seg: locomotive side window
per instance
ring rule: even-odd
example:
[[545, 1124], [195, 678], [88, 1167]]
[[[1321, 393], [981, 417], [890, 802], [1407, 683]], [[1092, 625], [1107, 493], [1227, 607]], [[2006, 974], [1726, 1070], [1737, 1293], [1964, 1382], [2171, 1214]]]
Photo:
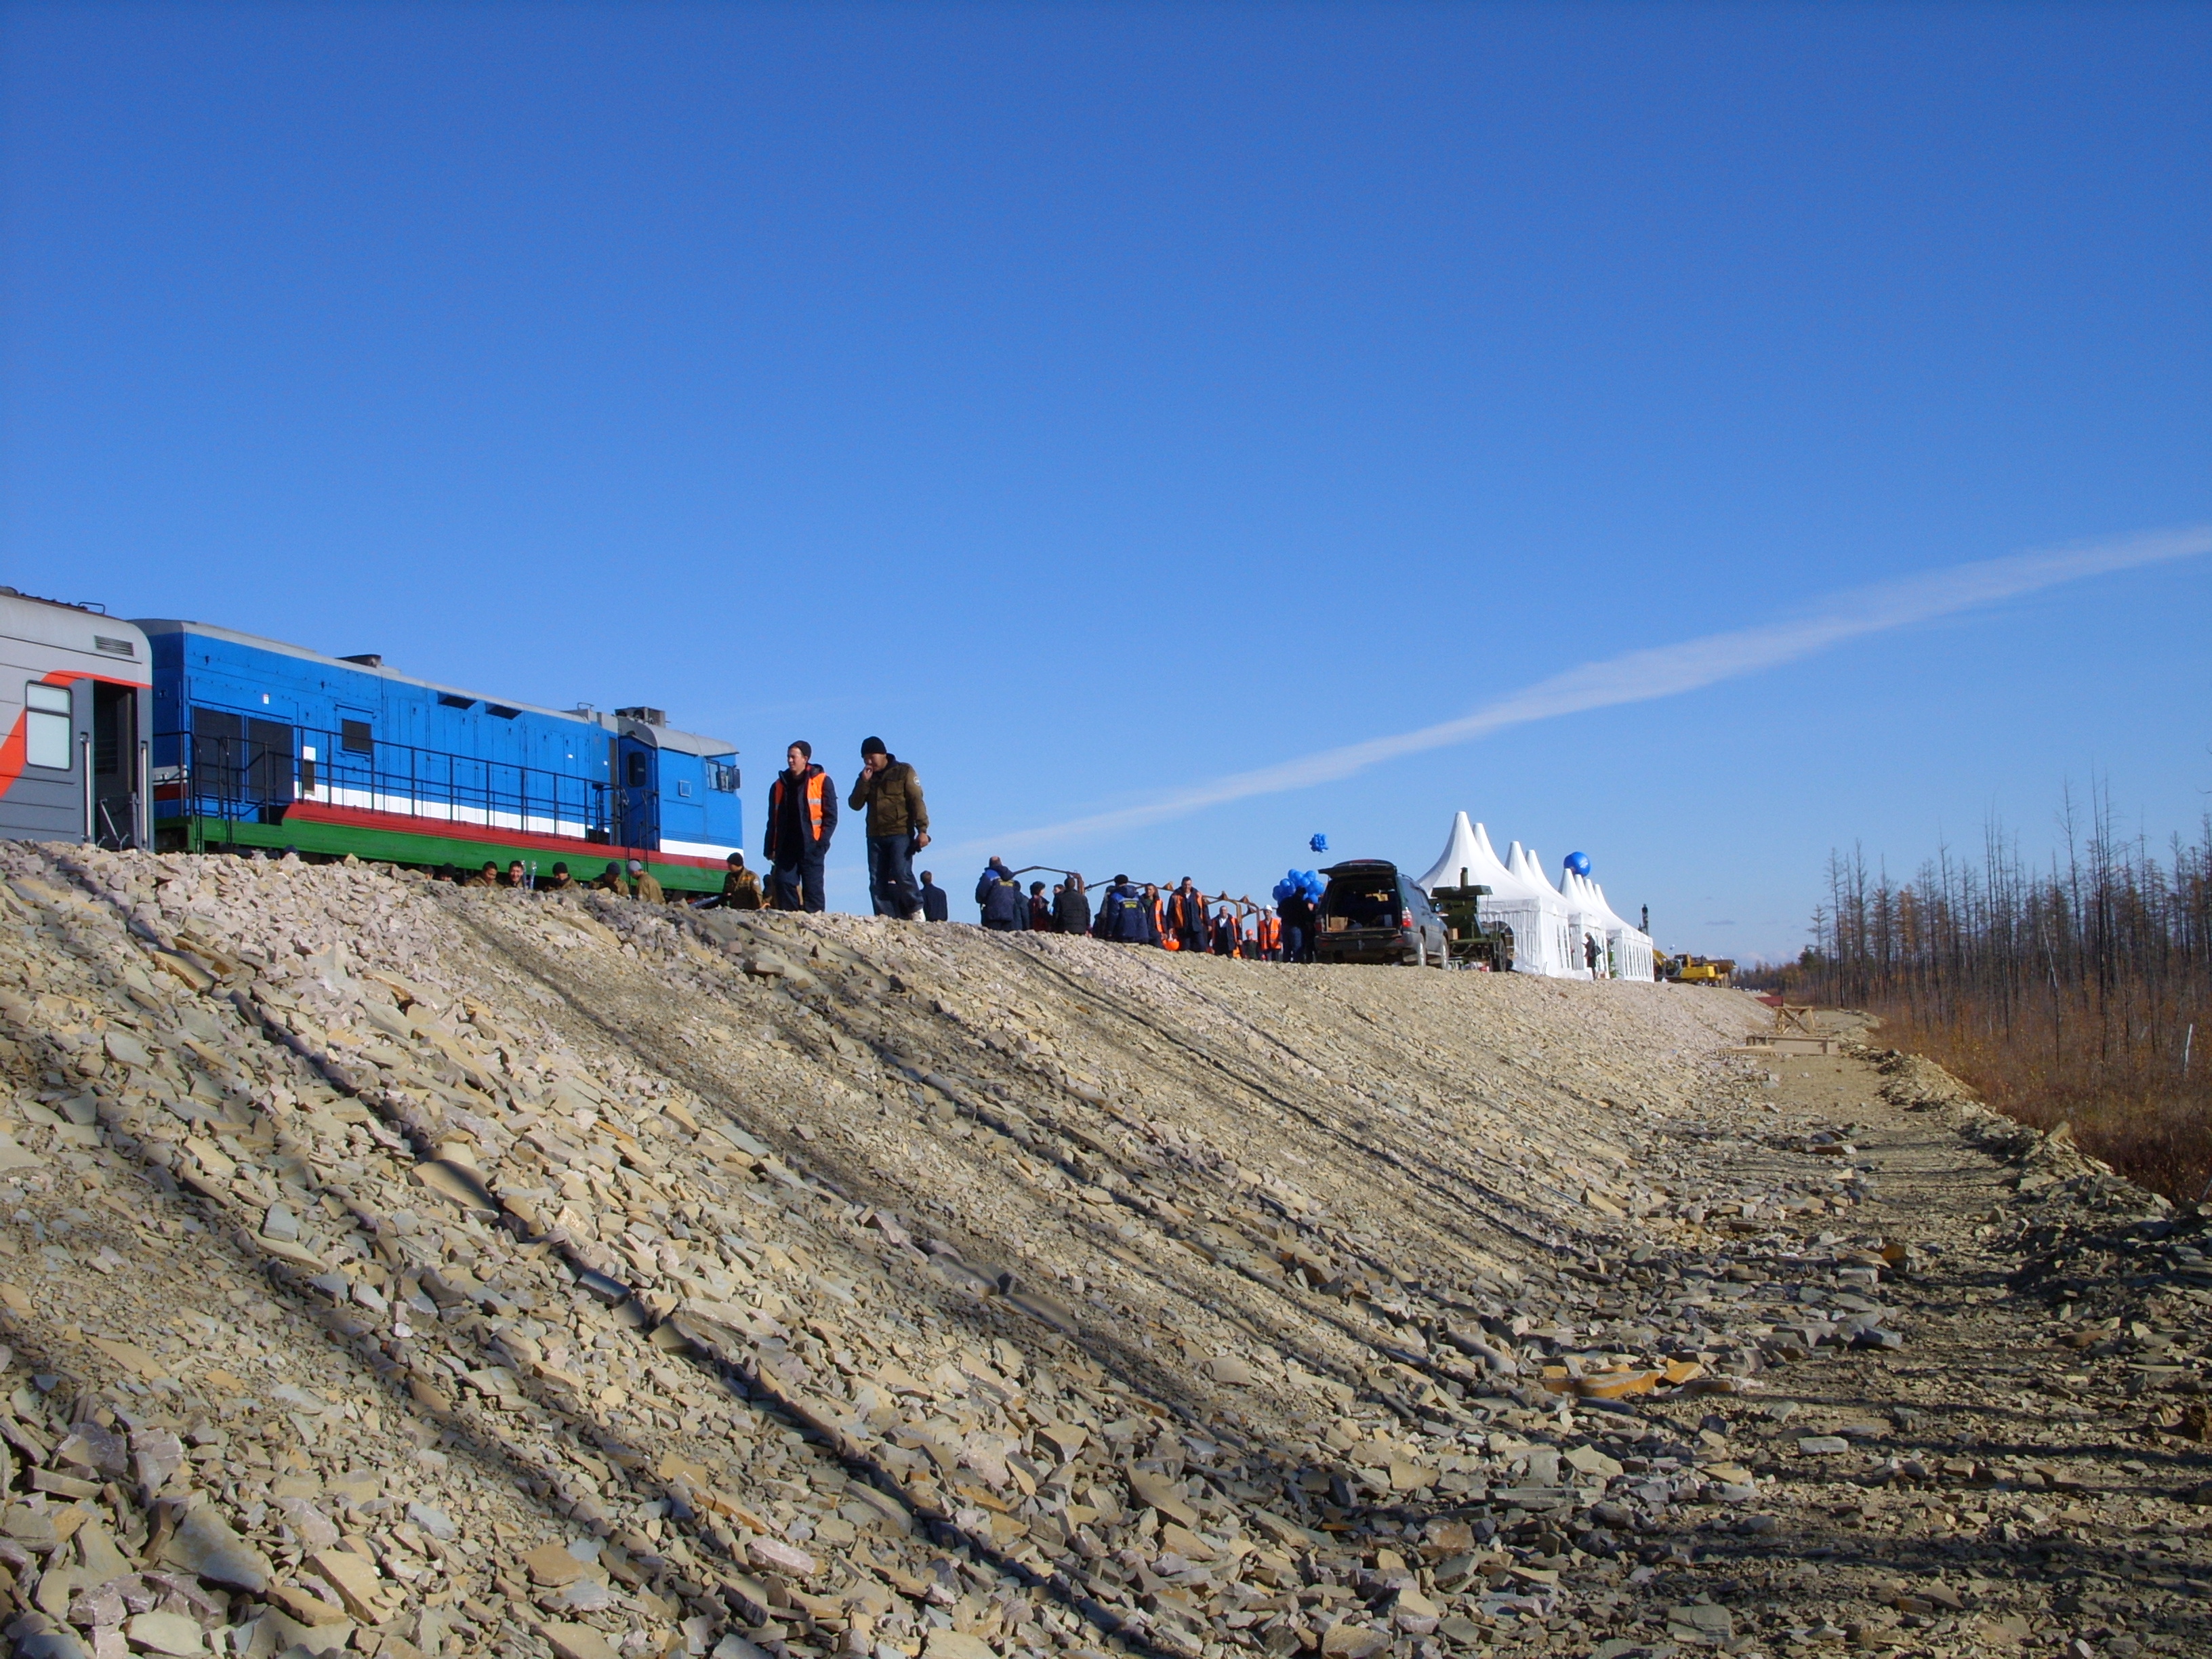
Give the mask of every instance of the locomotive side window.
[[341, 723], [341, 747], [347, 752], [368, 755], [373, 753], [374, 746], [369, 722], [362, 720], [343, 720]]
[[635, 788], [641, 788], [647, 786], [648, 780], [648, 763], [647, 756], [642, 751], [633, 751], [629, 755], [627, 762], [627, 786]]
[[33, 683], [25, 687], [27, 762], [31, 765], [60, 770], [70, 770], [74, 763], [71, 750], [72, 703], [70, 691], [65, 687]]
[[709, 761], [707, 765], [709, 787], [720, 793], [737, 793], [740, 787], [738, 767]]

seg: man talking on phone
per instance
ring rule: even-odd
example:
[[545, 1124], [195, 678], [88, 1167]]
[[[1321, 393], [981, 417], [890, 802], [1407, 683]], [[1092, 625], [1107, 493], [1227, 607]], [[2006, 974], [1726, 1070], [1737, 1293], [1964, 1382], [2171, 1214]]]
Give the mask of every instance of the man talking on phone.
[[929, 845], [928, 817], [922, 789], [914, 769], [890, 754], [880, 738], [870, 737], [861, 744], [863, 768], [848, 799], [850, 810], [866, 810], [865, 833], [872, 895], [875, 914], [913, 920], [920, 905], [911, 864], [915, 853]]

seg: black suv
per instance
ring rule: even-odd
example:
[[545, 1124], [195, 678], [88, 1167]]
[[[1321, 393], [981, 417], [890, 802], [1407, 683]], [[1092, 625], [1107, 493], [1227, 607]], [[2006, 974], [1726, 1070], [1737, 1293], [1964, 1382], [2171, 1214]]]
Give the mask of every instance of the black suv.
[[1403, 963], [1408, 965], [1445, 967], [1449, 962], [1446, 926], [1420, 888], [1390, 863], [1375, 859], [1343, 861], [1321, 872], [1329, 880], [1319, 905], [1314, 947], [1317, 962]]

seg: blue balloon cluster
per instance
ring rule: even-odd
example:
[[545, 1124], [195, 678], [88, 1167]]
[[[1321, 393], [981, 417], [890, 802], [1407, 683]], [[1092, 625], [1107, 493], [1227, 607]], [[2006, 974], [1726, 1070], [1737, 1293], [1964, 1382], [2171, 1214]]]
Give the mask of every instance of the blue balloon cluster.
[[1324, 833], [1316, 833], [1310, 838], [1310, 848], [1316, 853], [1326, 853], [1328, 849], [1328, 838]]
[[1591, 861], [1585, 853], [1576, 851], [1569, 854], [1563, 861], [1564, 868], [1579, 877], [1586, 878], [1590, 874]]
[[1272, 889], [1273, 897], [1279, 905], [1295, 894], [1302, 892], [1310, 901], [1319, 902], [1327, 884], [1316, 872], [1291, 869]]

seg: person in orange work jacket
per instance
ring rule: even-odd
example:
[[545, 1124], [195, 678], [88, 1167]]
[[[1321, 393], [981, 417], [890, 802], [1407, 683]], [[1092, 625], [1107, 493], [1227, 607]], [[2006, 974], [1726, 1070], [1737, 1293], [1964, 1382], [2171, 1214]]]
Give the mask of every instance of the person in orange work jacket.
[[1163, 935], [1178, 941], [1176, 948], [1203, 953], [1210, 944], [1210, 919], [1206, 897], [1194, 885], [1190, 877], [1185, 876], [1169, 898]]
[[1147, 883], [1144, 886], [1142, 903], [1152, 922], [1152, 942], [1170, 951], [1180, 950], [1180, 944], [1169, 932], [1166, 927], [1165, 906], [1157, 884]]
[[1261, 959], [1276, 963], [1281, 959], [1282, 940], [1280, 920], [1272, 908], [1263, 908], [1257, 927], [1257, 943]]
[[778, 774], [770, 787], [764, 852], [771, 865], [769, 890], [775, 909], [822, 913], [826, 908], [823, 864], [838, 817], [838, 790], [821, 766], [811, 763], [811, 744], [801, 739], [788, 745], [787, 769]]

